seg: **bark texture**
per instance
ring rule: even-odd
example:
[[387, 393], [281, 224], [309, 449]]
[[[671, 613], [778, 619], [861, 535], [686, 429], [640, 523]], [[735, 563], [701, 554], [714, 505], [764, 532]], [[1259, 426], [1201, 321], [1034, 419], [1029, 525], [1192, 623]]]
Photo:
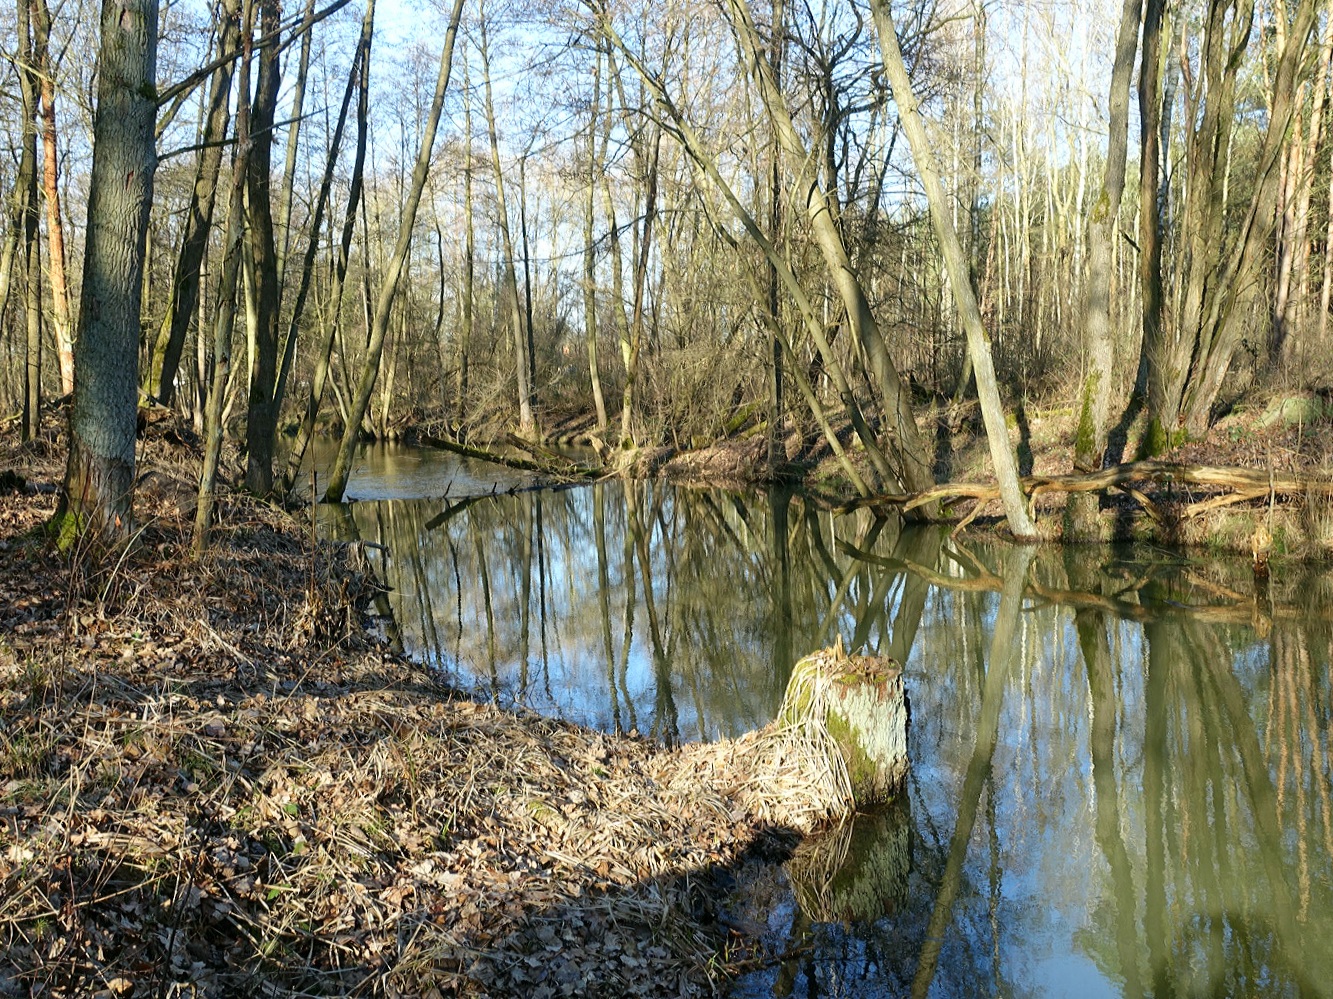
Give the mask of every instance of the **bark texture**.
[[107, 541], [122, 538], [129, 529], [134, 479], [138, 351], [144, 245], [157, 161], [154, 140], [156, 109], [155, 79], [158, 18], [158, 0], [104, 0], [101, 10], [98, 88], [79, 329], [75, 345], [75, 385], [70, 428], [71, 445], [63, 494], [52, 526], [65, 544], [90, 531]]
[[[1110, 310], [1113, 259], [1127, 166], [1129, 94], [1143, 0], [1124, 0], [1116, 45], [1108, 104], [1108, 153], [1101, 191], [1088, 222], [1088, 269], [1083, 321], [1084, 333], [1085, 371], [1081, 393], [1080, 420], [1075, 442], [1074, 469], [1086, 472], [1100, 469], [1107, 441], [1107, 422], [1113, 376], [1113, 345]], [[1073, 496], [1067, 510], [1066, 539], [1095, 538], [1098, 503], [1095, 497]]]

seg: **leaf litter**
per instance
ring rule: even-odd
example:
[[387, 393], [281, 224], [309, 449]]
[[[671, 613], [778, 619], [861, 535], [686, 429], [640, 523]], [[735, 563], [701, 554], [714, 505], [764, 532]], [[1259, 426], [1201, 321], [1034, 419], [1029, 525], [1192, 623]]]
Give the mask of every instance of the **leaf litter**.
[[[61, 449], [54, 437], [24, 450], [0, 437], [0, 466], [22, 476], [20, 488], [0, 492], [0, 996], [585, 996], [700, 996], [720, 994], [734, 975], [762, 961], [759, 926], [735, 913], [746, 881], [767, 882], [801, 836], [846, 811], [845, 775], [832, 768], [817, 733], [767, 730], [733, 741], [674, 750], [463, 699], [377, 641], [363, 626], [377, 584], [359, 546], [312, 541], [309, 530], [282, 511], [235, 493], [222, 497], [215, 547], [200, 561], [188, 558], [188, 510], [179, 490], [147, 490], [137, 505], [143, 524], [129, 549], [103, 557], [56, 555], [40, 535], [53, 506]], [[157, 482], [189, 482], [189, 434], [171, 429], [146, 445], [146, 465]]]

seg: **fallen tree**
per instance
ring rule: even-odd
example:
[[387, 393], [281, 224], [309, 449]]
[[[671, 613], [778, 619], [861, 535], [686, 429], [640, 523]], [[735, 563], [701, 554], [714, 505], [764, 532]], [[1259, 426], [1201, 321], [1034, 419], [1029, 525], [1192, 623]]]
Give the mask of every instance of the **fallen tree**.
[[528, 452], [533, 458], [527, 459], [495, 451], [462, 444], [456, 441], [420, 433], [416, 440], [422, 445], [444, 450], [467, 457], [545, 476], [561, 481], [571, 481], [600, 478], [606, 474], [603, 468], [584, 466], [549, 449], [545, 448], [512, 434], [507, 437], [509, 443]]
[[[1134, 498], [1149, 516], [1159, 523], [1180, 522], [1209, 511], [1247, 501], [1304, 495], [1333, 495], [1333, 478], [1237, 466], [1211, 466], [1147, 460], [1122, 464], [1093, 472], [1052, 475], [1028, 475], [1019, 480], [1029, 506], [1043, 493], [1121, 492]], [[861, 508], [884, 510], [895, 508], [906, 512], [934, 502], [965, 499], [977, 501], [962, 520], [969, 523], [987, 503], [1001, 499], [997, 483], [953, 482], [910, 494], [881, 494], [852, 500], [838, 508], [842, 513]], [[1173, 490], [1177, 487], [1190, 487], [1188, 503], [1172, 503], [1168, 510], [1160, 489]], [[1144, 491], [1147, 486], [1156, 486], [1160, 492], [1153, 496]], [[1206, 497], [1193, 498], [1195, 489], [1209, 492]]]

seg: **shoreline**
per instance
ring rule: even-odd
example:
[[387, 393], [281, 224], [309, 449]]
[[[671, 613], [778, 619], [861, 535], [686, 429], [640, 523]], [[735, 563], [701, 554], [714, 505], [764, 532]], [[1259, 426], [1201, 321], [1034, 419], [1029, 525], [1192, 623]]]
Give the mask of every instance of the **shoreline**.
[[762, 961], [758, 924], [728, 910], [723, 900], [750, 879], [770, 883], [818, 816], [776, 813], [739, 789], [734, 767], [757, 737], [673, 750], [459, 698], [372, 639], [362, 625], [375, 584], [352, 546], [311, 541], [308, 527], [272, 507], [232, 493], [222, 498], [216, 546], [199, 562], [188, 558], [188, 519], [147, 502], [137, 544], [118, 558], [100, 563], [56, 556], [39, 534], [53, 496], [10, 491], [0, 496], [0, 573], [8, 591], [0, 623], [0, 807], [0, 993], [58, 996], [249, 995], [264, 989], [383, 995], [714, 995], [734, 976]]

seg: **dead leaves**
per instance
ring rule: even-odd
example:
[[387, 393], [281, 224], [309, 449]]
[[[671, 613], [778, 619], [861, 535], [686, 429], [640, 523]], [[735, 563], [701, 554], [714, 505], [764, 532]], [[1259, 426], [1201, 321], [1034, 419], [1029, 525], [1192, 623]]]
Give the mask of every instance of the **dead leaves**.
[[0, 497], [0, 886], [0, 994], [121, 998], [153, 995], [378, 994], [389, 996], [705, 996], [718, 991], [717, 975], [736, 941], [721, 922], [698, 917], [700, 873], [732, 864], [755, 835], [751, 816], [713, 777], [714, 761], [445, 697], [421, 671], [386, 654], [360, 632], [360, 606], [370, 585], [356, 554], [328, 545], [313, 551], [295, 524], [260, 504], [239, 500], [224, 508], [218, 544], [203, 563], [184, 559], [187, 525], [166, 519], [151, 526], [123, 565], [74, 578], [68, 565], [12, 533], [43, 519], [32, 496]]

